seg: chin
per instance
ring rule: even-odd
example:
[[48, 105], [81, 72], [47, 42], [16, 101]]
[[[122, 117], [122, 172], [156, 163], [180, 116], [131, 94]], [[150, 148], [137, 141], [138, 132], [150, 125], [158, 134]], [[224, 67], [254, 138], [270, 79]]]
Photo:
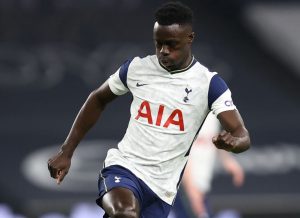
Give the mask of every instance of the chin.
[[163, 65], [168, 71], [172, 71], [176, 69], [177, 68], [173, 65]]

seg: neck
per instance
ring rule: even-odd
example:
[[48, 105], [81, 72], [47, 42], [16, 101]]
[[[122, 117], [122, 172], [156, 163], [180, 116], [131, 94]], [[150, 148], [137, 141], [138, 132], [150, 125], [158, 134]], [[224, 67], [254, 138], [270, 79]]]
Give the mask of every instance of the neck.
[[178, 71], [185, 70], [183, 69], [190, 67], [188, 66], [192, 63], [193, 59], [193, 57], [190, 53], [186, 58], [182, 60], [182, 62], [178, 64], [179, 65], [173, 67], [172, 69], [168, 69], [168, 71]]
[[186, 68], [190, 65], [193, 60], [193, 56], [190, 54], [189, 54], [186, 59], [183, 60], [181, 66], [179, 66], [177, 70], [181, 70]]

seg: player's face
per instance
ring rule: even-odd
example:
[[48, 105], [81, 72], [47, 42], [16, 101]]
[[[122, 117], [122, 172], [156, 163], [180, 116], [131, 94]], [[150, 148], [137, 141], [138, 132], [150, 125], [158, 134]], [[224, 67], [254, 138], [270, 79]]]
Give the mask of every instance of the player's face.
[[170, 71], [175, 70], [182, 69], [188, 66], [192, 58], [191, 51], [191, 46], [194, 36], [194, 32], [192, 32], [191, 26], [187, 25], [171, 24], [173, 25], [161, 25], [156, 22], [154, 26], [153, 36], [156, 49], [156, 54], [161, 64]]

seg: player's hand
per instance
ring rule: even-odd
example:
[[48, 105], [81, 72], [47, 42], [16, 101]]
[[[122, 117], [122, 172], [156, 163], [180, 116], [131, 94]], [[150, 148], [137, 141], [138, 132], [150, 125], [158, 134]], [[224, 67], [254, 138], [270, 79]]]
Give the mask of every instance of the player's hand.
[[228, 132], [224, 130], [221, 133], [216, 136], [215, 135], [212, 139], [212, 141], [218, 149], [222, 149], [227, 151], [231, 151], [234, 152], [234, 150], [238, 144], [239, 142], [238, 143], [239, 138], [237, 137], [232, 136], [231, 133]]
[[60, 151], [60, 152], [49, 159], [47, 163], [48, 165], [48, 169], [52, 178], [56, 179], [57, 184], [59, 184], [61, 183], [68, 172], [71, 164], [71, 158], [67, 155], [63, 153], [65, 152]]

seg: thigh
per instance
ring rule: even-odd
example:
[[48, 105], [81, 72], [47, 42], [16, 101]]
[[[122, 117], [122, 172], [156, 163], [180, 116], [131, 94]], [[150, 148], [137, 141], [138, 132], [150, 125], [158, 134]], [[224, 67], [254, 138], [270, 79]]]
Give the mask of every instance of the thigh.
[[97, 204], [104, 209], [106, 213], [112, 217], [117, 214], [121, 217], [134, 217], [139, 216], [140, 213], [142, 193], [141, 188], [135, 176], [131, 172], [124, 168], [119, 166], [112, 166], [103, 169], [100, 173], [98, 184], [99, 192], [99, 197], [96, 201]]
[[121, 213], [128, 212], [133, 214], [137, 214], [139, 216], [140, 212], [140, 208], [139, 203], [132, 191], [126, 188], [122, 187], [115, 187], [109, 191], [102, 197], [102, 201], [101, 203], [102, 207], [107, 214], [109, 215], [117, 213]]
[[137, 179], [131, 172], [126, 169], [119, 166], [112, 166], [110, 167], [104, 168], [100, 173], [98, 183], [99, 194], [99, 198], [96, 201], [99, 206], [102, 206], [102, 197], [107, 193], [116, 188], [124, 188], [131, 191], [130, 194], [133, 194], [135, 197], [139, 202], [141, 205], [142, 200], [142, 196], [143, 194], [140, 186]]

